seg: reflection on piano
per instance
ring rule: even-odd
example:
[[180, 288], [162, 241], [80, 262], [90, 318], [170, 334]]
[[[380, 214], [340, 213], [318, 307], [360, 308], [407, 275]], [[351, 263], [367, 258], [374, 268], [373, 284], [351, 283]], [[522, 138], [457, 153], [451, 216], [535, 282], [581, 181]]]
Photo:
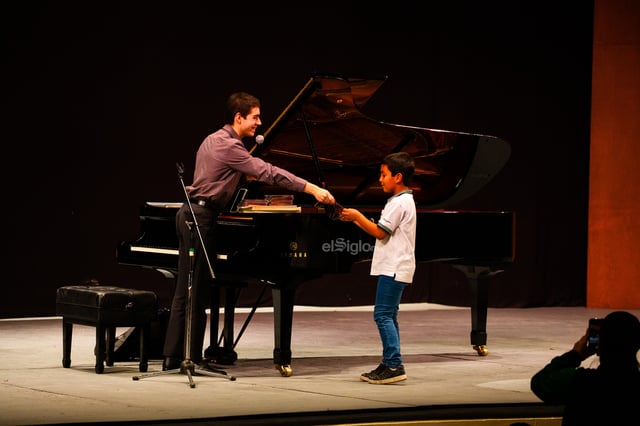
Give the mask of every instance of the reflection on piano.
[[[416, 167], [412, 187], [418, 210], [416, 256], [417, 262], [444, 262], [463, 272], [470, 281], [472, 323], [471, 344], [479, 355], [487, 355], [486, 340], [487, 295], [489, 278], [513, 263], [515, 255], [515, 213], [507, 211], [455, 211], [447, 208], [477, 192], [499, 172], [510, 156], [510, 145], [503, 140], [490, 136], [430, 129], [381, 122], [365, 116], [360, 110], [386, 79], [358, 79], [314, 74], [264, 135], [264, 143], [254, 146], [251, 152], [274, 164], [328, 188], [342, 205], [357, 208], [375, 219], [387, 199], [378, 182], [379, 165], [383, 157], [391, 152], [406, 151], [413, 156]], [[332, 219], [330, 208], [318, 205], [301, 205], [300, 212], [274, 213], [231, 211], [219, 215], [217, 245], [213, 263], [218, 282], [257, 281], [271, 287], [274, 313], [274, 363], [283, 376], [291, 376], [291, 332], [296, 288], [302, 283], [326, 274], [349, 274], [354, 263], [370, 260], [375, 240], [350, 223]], [[146, 203], [141, 214], [143, 233], [137, 240], [120, 242], [117, 254], [119, 263], [152, 268], [172, 278], [177, 272], [177, 241], [175, 235], [175, 213], [181, 203]], [[211, 314], [211, 343], [204, 356], [221, 350], [232, 351], [233, 300], [228, 297], [225, 305], [224, 348], [219, 348], [217, 316]], [[282, 193], [282, 189], [247, 180], [244, 187], [253, 199], [269, 194]], [[220, 299], [213, 297], [211, 306], [218, 306]], [[231, 319], [227, 318], [227, 307], [231, 312]]]

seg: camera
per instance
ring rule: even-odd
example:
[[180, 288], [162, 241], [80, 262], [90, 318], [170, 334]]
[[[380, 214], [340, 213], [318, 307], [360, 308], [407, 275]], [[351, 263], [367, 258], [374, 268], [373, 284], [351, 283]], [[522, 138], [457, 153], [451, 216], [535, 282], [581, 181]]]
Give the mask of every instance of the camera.
[[602, 325], [603, 320], [600, 318], [591, 318], [589, 320], [588, 335], [587, 346], [595, 352], [598, 348], [600, 332]]

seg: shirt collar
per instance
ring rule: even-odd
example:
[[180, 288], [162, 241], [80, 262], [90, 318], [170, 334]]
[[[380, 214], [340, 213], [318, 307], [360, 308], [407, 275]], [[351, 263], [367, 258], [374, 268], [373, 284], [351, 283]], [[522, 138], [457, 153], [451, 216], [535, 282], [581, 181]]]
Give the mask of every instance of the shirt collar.
[[402, 191], [388, 198], [388, 201], [396, 197], [398, 197], [404, 194], [412, 194], [413, 191], [411, 189], [407, 189], [407, 190]]

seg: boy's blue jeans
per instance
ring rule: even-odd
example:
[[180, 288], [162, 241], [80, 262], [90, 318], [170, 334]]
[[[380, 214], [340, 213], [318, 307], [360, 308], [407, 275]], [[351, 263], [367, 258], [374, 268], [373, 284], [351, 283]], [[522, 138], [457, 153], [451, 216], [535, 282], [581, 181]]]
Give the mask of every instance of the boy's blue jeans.
[[400, 348], [400, 340], [398, 323], [397, 319], [400, 301], [404, 290], [407, 284], [395, 280], [394, 277], [381, 275], [378, 277], [374, 311], [374, 320], [377, 325], [381, 339], [383, 350], [383, 354], [382, 363], [389, 367], [394, 368], [402, 364], [402, 358]]

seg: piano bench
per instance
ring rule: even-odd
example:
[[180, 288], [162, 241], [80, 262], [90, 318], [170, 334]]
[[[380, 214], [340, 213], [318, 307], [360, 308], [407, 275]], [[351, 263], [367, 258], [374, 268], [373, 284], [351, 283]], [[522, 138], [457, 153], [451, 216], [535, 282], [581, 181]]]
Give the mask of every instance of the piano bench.
[[146, 372], [148, 367], [147, 341], [150, 334], [150, 326], [152, 321], [156, 316], [158, 302], [155, 292], [110, 286], [90, 285], [76, 285], [57, 288], [56, 303], [56, 315], [62, 316], [63, 334], [63, 355], [62, 364], [64, 368], [69, 368], [71, 364], [71, 348], [73, 324], [77, 324], [96, 327], [96, 342], [94, 351], [96, 357], [95, 372], [99, 374], [103, 373], [105, 361], [107, 366], [113, 366], [116, 327], [139, 327], [141, 331], [140, 340], [140, 355], [139, 372]]

